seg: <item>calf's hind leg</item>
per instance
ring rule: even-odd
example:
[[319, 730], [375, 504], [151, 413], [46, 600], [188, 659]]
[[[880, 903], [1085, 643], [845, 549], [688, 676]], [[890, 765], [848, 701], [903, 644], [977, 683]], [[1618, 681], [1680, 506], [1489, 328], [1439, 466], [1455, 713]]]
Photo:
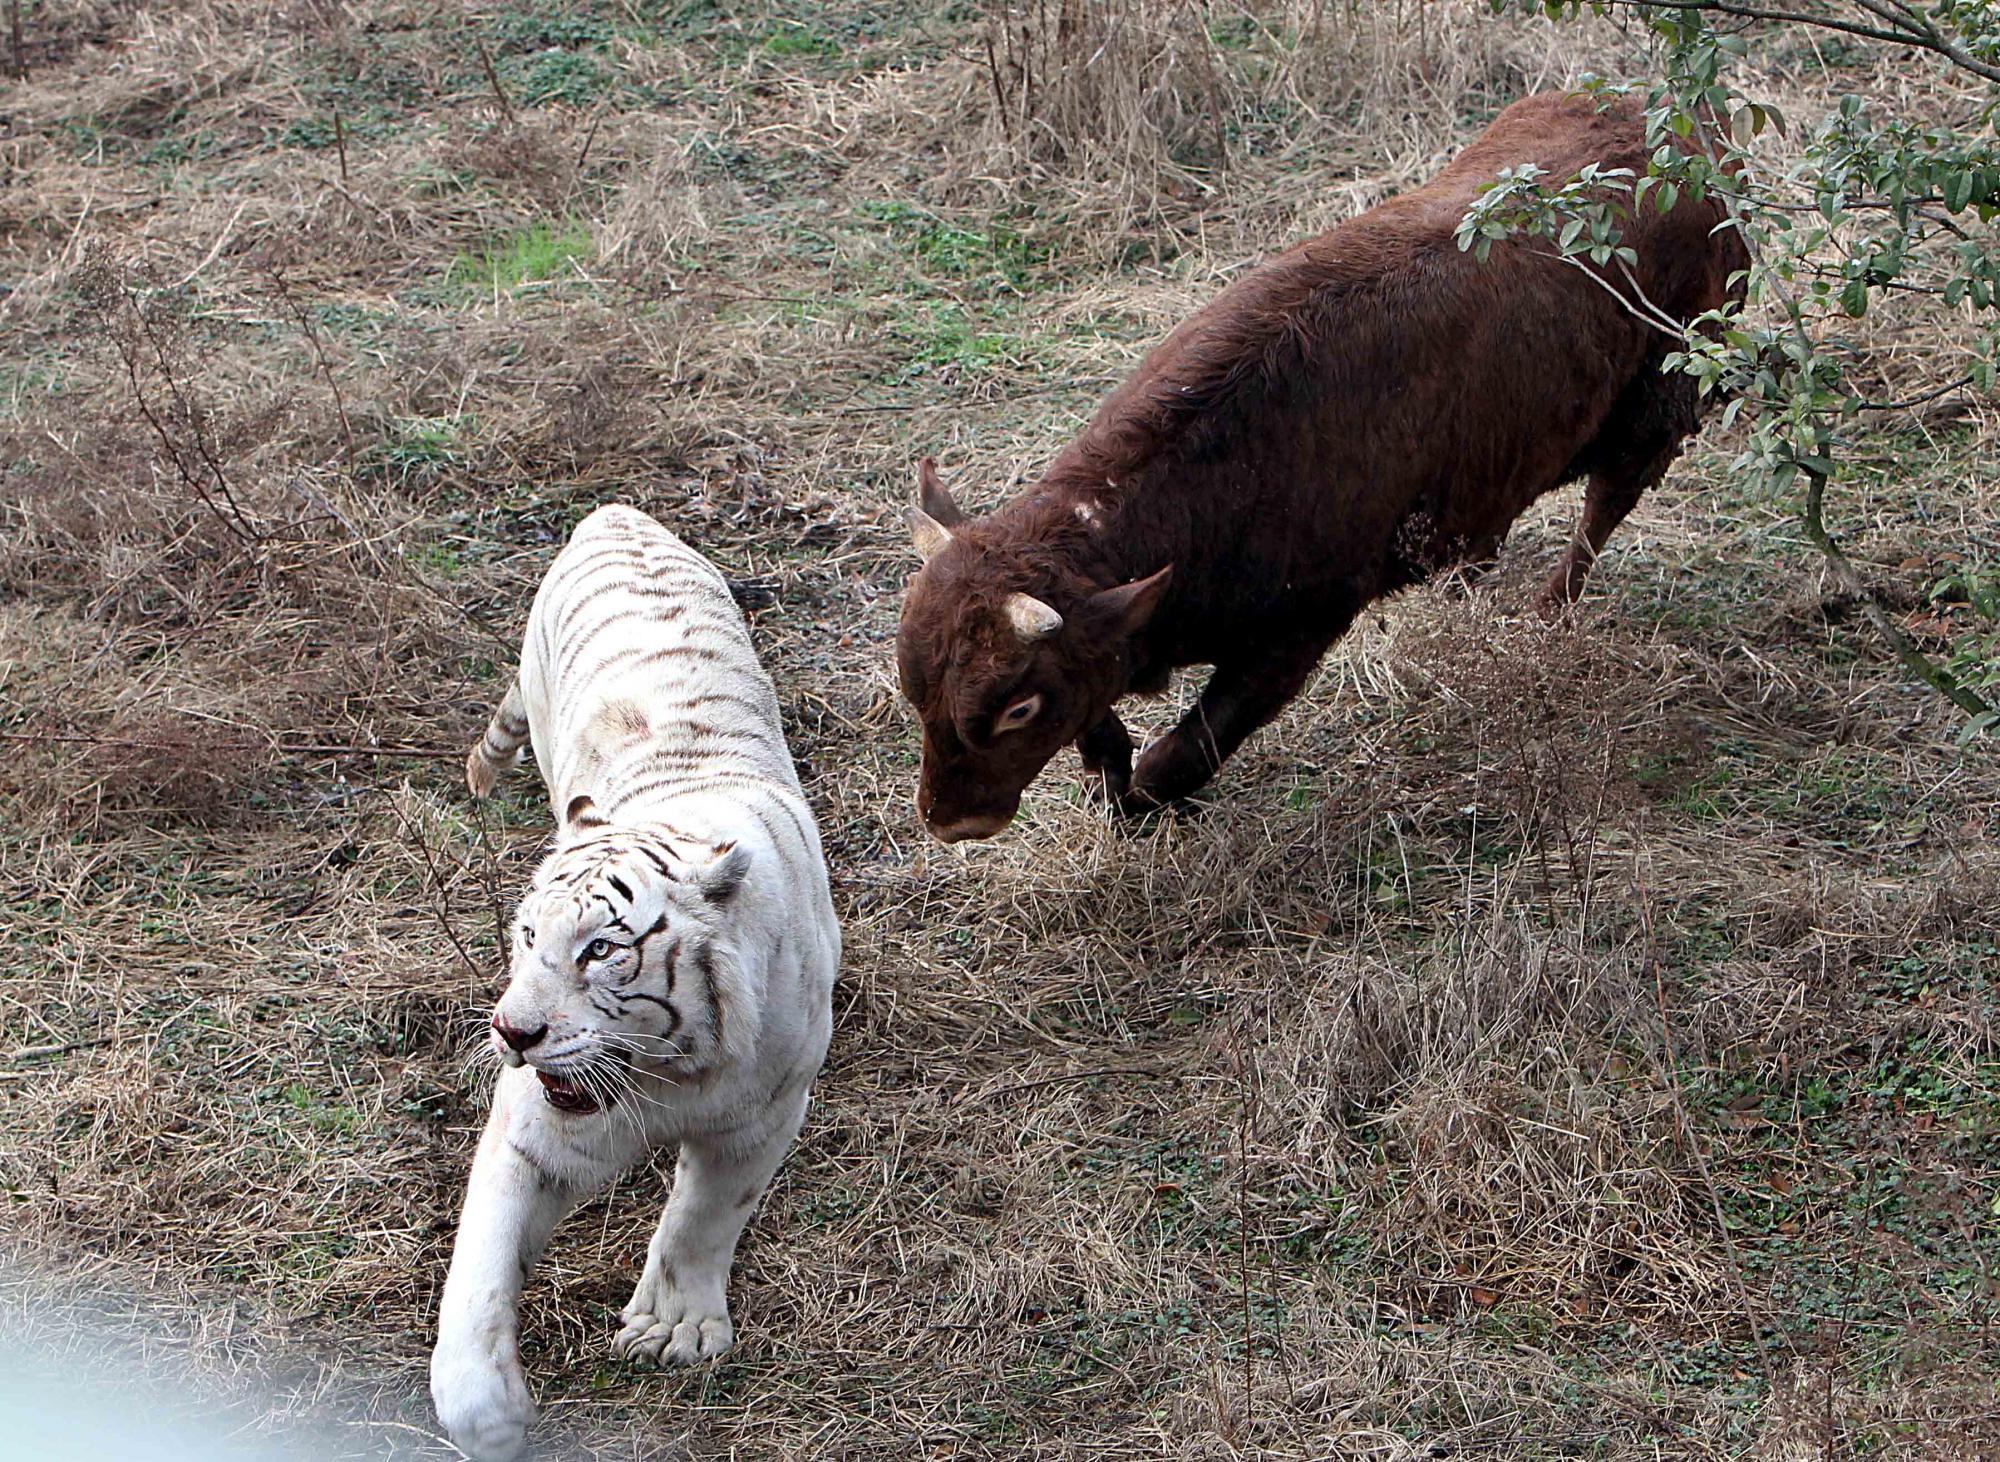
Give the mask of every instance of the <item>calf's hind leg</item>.
[[1268, 649], [1262, 657], [1217, 667], [1198, 699], [1172, 730], [1149, 746], [1139, 760], [1122, 809], [1129, 813], [1143, 812], [1185, 797], [1202, 787], [1250, 734], [1273, 718], [1304, 687], [1337, 632]]
[[1660, 452], [1655, 460], [1637, 473], [1594, 471], [1588, 481], [1582, 514], [1566, 554], [1537, 596], [1536, 605], [1545, 615], [1558, 615], [1579, 598], [1585, 580], [1610, 535], [1636, 505], [1645, 490], [1658, 483], [1678, 452], [1677, 445]]
[[1626, 388], [1590, 450], [1591, 469], [1579, 522], [1566, 554], [1537, 596], [1537, 607], [1546, 615], [1558, 615], [1579, 597], [1587, 576], [1609, 537], [1647, 490], [1658, 483], [1679, 453], [1681, 444], [1698, 426], [1698, 399], [1694, 381], [1684, 376], [1661, 377], [1653, 365]]

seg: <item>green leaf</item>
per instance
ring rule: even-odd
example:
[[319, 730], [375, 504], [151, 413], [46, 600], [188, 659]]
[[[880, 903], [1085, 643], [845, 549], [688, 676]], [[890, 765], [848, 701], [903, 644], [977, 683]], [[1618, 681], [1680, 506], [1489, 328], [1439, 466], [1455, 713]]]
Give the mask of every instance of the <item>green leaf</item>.
[[1957, 735], [1957, 744], [1961, 747], [1965, 747], [1982, 735], [1991, 732], [1996, 725], [2000, 725], [2000, 712], [1989, 710], [1977, 714], [1968, 719]]

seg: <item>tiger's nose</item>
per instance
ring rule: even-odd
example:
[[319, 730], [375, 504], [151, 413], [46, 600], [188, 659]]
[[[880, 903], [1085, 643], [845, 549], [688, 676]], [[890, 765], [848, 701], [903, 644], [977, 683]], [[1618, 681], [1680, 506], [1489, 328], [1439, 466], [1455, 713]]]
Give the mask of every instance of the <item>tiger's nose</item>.
[[521, 1053], [531, 1048], [544, 1038], [548, 1030], [547, 1024], [528, 1030], [508, 1023], [496, 1014], [492, 1022], [493, 1029], [513, 1052]]

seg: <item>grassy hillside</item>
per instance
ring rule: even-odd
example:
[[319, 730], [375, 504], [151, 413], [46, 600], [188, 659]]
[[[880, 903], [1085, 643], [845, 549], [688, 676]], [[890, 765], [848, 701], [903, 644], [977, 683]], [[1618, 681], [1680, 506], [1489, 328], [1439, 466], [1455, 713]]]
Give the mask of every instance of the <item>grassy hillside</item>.
[[[570, 525], [613, 499], [652, 510], [738, 582], [824, 832], [848, 944], [833, 1052], [806, 1130], [748, 1234], [732, 1292], [740, 1347], [703, 1371], [660, 1377], [608, 1356], [671, 1160], [590, 1204], [559, 1233], [523, 1320], [551, 1452], [581, 1458], [1963, 1458], [2000, 1453], [1993, 1315], [2000, 1215], [2000, 772], [1885, 656], [1793, 526], [1795, 508], [1730, 486], [1730, 438], [1708, 434], [1613, 541], [1571, 626], [1515, 618], [1567, 535], [1577, 492], [1541, 504], [1486, 581], [1414, 591], [1368, 614], [1294, 709], [1233, 761], [1204, 804], [1136, 827], [1103, 823], [1058, 760], [1000, 842], [943, 849], [915, 825], [916, 732], [890, 663], [916, 456], [937, 454], [962, 501], [984, 509], [1032, 477], [1150, 342], [1256, 258], [1425, 178], [1508, 100], [1585, 73], [1645, 75], [1645, 40], [1608, 24], [1534, 25], [1451, 4], [916, 4], [591, 0], [460, 8], [422, 0], [25, 0], [22, 79], [0, 92], [0, 1179], [18, 1270], [1, 1291], [10, 1334], [112, 1336], [133, 1363], [181, 1371], [249, 1432], [334, 1424], [340, 1449], [444, 1457], [424, 1390], [429, 1328], [489, 1073], [479, 1047], [499, 908], [517, 893], [548, 819], [532, 775], [473, 806], [459, 765], [506, 681], [531, 590]], [[1870, 438], [1832, 525], [1912, 632], [1935, 647], [1953, 632], [1949, 580], [2000, 537], [1994, 403], [1946, 396]], [[1914, 117], [1956, 104], [1941, 82], [1861, 48], [1760, 35], [1751, 58], [1795, 119], [1854, 89]], [[1885, 400], [1930, 386], [1929, 344], [1890, 316], [1856, 326]]]

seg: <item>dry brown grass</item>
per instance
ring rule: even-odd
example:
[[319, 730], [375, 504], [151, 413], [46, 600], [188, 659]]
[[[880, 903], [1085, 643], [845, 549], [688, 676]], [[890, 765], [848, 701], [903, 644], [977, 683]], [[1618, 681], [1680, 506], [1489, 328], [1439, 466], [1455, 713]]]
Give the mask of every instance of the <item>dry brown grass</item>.
[[[6, 1329], [60, 1348], [109, 1338], [127, 1368], [184, 1375], [247, 1429], [314, 1436], [312, 1455], [441, 1455], [422, 1387], [430, 1319], [486, 1078], [476, 1050], [496, 903], [520, 883], [546, 817], [523, 780], [497, 810], [467, 805], [455, 769], [500, 688], [531, 587], [571, 522], [611, 498], [653, 509], [739, 582], [822, 822], [848, 940], [833, 1053], [809, 1127], [750, 1232], [734, 1291], [742, 1348], [702, 1373], [655, 1378], [613, 1365], [605, 1349], [665, 1181], [664, 1161], [572, 1219], [532, 1290], [526, 1328], [551, 1451], [573, 1457], [1976, 1457], [2000, 1448], [1993, 1395], [1996, 773], [1868, 644], [1774, 505], [1727, 488], [1725, 442], [1695, 454], [1614, 541], [1579, 623], [1552, 631], [1513, 617], [1566, 531], [1574, 494], [1532, 515], [1487, 583], [1408, 594], [1359, 625], [1300, 703], [1234, 762], [1209, 803], [1137, 828], [1103, 824], [1054, 768], [1004, 841], [949, 851], [921, 840], [909, 810], [915, 740], [889, 668], [911, 461], [934, 451], [982, 506], [1033, 472], [1147, 342], [1254, 256], [1408, 185], [1521, 90], [1646, 64], [1636, 36], [1496, 21], [1470, 5], [1155, 4], [918, 9], [575, 6], [480, 11], [512, 124], [446, 8], [207, 1], [152, 12], [101, 3], [31, 6], [31, 78], [10, 91], [0, 154], [0, 426], [0, 1185], [10, 1204]], [[1941, 557], [1996, 535], [1991, 408], [1972, 402], [1880, 439], [1849, 544], [1917, 624]], [[1928, 384], [1925, 344], [1895, 317], [1868, 324], [1884, 386]], [[1791, 113], [1809, 116], [1835, 83], [1794, 49], [1758, 53]], [[1918, 109], [1942, 95], [1919, 76], [1841, 62], [1836, 81]]]

